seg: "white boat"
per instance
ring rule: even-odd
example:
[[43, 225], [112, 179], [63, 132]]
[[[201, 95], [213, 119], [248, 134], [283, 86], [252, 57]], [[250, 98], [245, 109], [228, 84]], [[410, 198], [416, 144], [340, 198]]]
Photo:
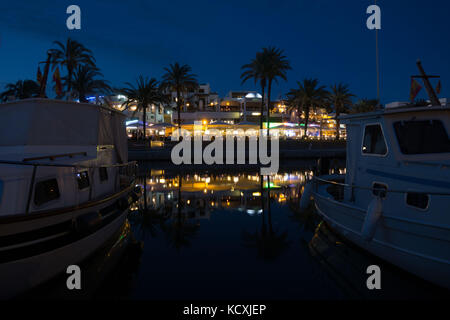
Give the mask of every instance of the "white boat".
[[0, 298], [14, 297], [66, 271], [68, 266], [78, 264], [99, 249], [119, 231], [126, 220], [129, 203], [136, 198], [134, 181], [136, 162], [127, 163], [127, 140], [123, 114], [96, 105], [44, 99], [31, 99], [0, 104]]
[[432, 107], [399, 107], [363, 114], [350, 115], [342, 117], [342, 122], [346, 124], [348, 132], [346, 170], [344, 175], [317, 176], [306, 186], [302, 206], [306, 207], [312, 194], [317, 211], [330, 226], [347, 239], [377, 256], [405, 270], [440, 286], [450, 288], [450, 106], [445, 105]]

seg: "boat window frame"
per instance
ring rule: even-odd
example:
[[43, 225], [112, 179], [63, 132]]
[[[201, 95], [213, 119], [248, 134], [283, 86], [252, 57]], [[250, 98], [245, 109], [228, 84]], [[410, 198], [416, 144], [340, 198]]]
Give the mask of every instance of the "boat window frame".
[[[404, 199], [406, 207], [408, 207], [414, 209], [418, 211], [425, 212], [429, 211], [430, 206], [432, 199], [431, 195], [423, 192], [419, 192], [412, 190], [408, 190], [408, 191], [404, 193]], [[408, 204], [407, 199], [408, 194], [411, 194], [409, 193], [426, 194], [428, 198], [427, 207], [423, 209], [422, 208], [418, 207]]]
[[[360, 152], [362, 156], [364, 156], [384, 158], [388, 156], [390, 150], [387, 142], [386, 137], [385, 131], [381, 122], [372, 122], [364, 124], [364, 127], [362, 131], [361, 142]], [[381, 129], [381, 130], [386, 148], [386, 153], [384, 154], [364, 153], [363, 150], [364, 144], [364, 140], [366, 129], [368, 126], [372, 126], [374, 125], [378, 125]]]
[[[40, 179], [34, 183], [33, 188], [33, 205], [36, 207], [41, 207], [50, 203], [61, 200], [61, 196], [60, 185], [57, 177], [50, 177], [52, 178], [46, 177], [48, 178], [44, 178]], [[40, 203], [36, 203], [36, 191], [39, 184], [44, 183], [48, 181], [54, 181], [52, 180], [56, 181], [56, 188], [58, 196], [58, 197]]]
[[450, 152], [432, 153], [414, 153], [410, 154], [406, 153], [403, 152], [400, 144], [400, 140], [398, 136], [395, 128], [395, 124], [399, 122], [411, 122], [418, 121], [416, 122], [425, 121], [436, 121], [441, 123], [445, 132], [447, 135], [447, 137], [450, 137], [450, 133], [447, 128], [446, 122], [441, 120], [442, 119], [437, 119], [434, 117], [429, 119], [429, 118], [409, 120], [398, 120], [392, 121], [392, 127], [396, 142], [398, 150], [402, 156], [406, 157], [427, 156], [432, 155], [436, 156], [443, 155], [448, 155]]
[[[78, 191], [84, 191], [90, 189], [92, 184], [91, 185], [91, 180], [89, 176], [89, 170], [80, 170], [82, 171], [77, 171], [75, 174], [75, 180], [77, 187]], [[80, 188], [80, 184], [78, 179], [78, 175], [84, 174], [85, 172], [87, 175], [88, 186], [84, 187], [85, 188]]]

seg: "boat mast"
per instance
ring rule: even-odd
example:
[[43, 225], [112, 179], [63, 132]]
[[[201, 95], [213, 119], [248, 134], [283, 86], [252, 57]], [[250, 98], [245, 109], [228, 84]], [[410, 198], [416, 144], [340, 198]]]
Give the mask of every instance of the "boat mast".
[[[377, 81], [377, 94], [378, 106], [380, 106], [380, 82], [379, 57], [379, 48], [378, 33], [378, 29], [377, 27], [375, 31], [376, 33], [376, 63]], [[377, 0], [375, 0], [375, 5], [377, 5]]]

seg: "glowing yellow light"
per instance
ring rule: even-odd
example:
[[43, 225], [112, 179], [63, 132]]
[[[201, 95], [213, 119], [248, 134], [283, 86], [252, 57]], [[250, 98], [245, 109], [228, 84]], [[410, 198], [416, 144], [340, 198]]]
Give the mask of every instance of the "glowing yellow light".
[[253, 191], [252, 196], [259, 197], [261, 196], [261, 193], [259, 192], [254, 192]]

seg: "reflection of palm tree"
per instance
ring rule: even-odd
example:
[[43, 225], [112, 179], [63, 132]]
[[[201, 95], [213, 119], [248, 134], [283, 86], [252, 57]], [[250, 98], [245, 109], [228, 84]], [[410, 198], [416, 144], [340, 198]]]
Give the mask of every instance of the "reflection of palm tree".
[[182, 179], [181, 175], [178, 175], [178, 201], [176, 213], [172, 220], [165, 223], [161, 226], [162, 230], [166, 233], [167, 239], [170, 245], [174, 247], [179, 251], [183, 247], [190, 247], [190, 240], [194, 238], [199, 229], [199, 225], [193, 222], [188, 220], [182, 211], [183, 203], [181, 197], [181, 191]]
[[[265, 220], [265, 213], [263, 202], [264, 202], [263, 195], [263, 184], [261, 183], [261, 199], [263, 212], [261, 216], [262, 220], [261, 231], [256, 231], [255, 233], [251, 233], [244, 230], [242, 236], [243, 244], [247, 247], [256, 248], [259, 256], [266, 260], [273, 260], [280, 256], [290, 245], [287, 230], [279, 234], [273, 229], [270, 205], [270, 179], [268, 176], [267, 210], [268, 214], [268, 229]], [[262, 183], [263, 177], [261, 175], [260, 177]]]
[[320, 221], [319, 216], [317, 216], [315, 212], [313, 207], [308, 208], [310, 209], [304, 210], [300, 210], [297, 201], [297, 205], [294, 205], [294, 203], [290, 203], [289, 207], [290, 207], [291, 214], [289, 217], [293, 222], [297, 223], [301, 227], [302, 231], [305, 230], [312, 232], [314, 231], [319, 221]]
[[155, 210], [148, 210], [142, 209], [134, 213], [129, 215], [129, 220], [131, 224], [138, 227], [138, 231], [140, 232], [141, 238], [145, 239], [149, 237], [155, 238], [157, 234], [157, 226], [161, 226], [164, 224], [165, 220], [164, 216], [160, 214]]
[[161, 213], [154, 209], [148, 209], [147, 202], [147, 177], [144, 173], [143, 182], [143, 190], [144, 206], [142, 207], [136, 212], [129, 215], [129, 220], [132, 225], [138, 226], [141, 234], [142, 238], [146, 238], [150, 235], [153, 239], [157, 234], [157, 226], [162, 227], [166, 219]]

